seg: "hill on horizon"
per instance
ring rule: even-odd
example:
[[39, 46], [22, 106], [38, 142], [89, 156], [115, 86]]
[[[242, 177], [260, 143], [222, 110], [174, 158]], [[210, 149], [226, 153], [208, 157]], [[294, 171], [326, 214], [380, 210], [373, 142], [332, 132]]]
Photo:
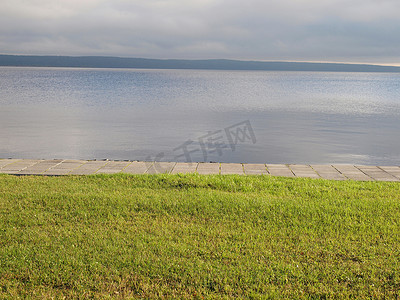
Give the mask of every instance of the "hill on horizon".
[[127, 58], [107, 56], [47, 56], [25, 55], [0, 55], [0, 66], [39, 67], [69, 67], [92, 68], [129, 68], [152, 69], [193, 69], [216, 70], [249, 70], [272, 71], [314, 71], [337, 72], [400, 72], [400, 67], [365, 64], [325, 63], [303, 62], [262, 61], [248, 61], [221, 59], [188, 60], [180, 59], [159, 59], [137, 58]]

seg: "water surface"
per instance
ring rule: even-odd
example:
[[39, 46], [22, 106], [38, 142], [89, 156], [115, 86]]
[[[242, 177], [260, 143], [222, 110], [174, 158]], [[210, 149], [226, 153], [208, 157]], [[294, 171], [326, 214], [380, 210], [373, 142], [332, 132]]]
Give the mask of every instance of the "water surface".
[[[0, 67], [0, 158], [60, 158], [97, 159], [187, 161], [188, 157], [184, 155], [183, 146], [190, 152], [190, 159], [195, 161], [245, 162], [250, 163], [336, 163], [400, 165], [400, 73], [346, 73], [251, 71], [167, 70], [40, 68], [20, 68]], [[245, 121], [249, 121], [237, 127], [248, 135], [241, 140], [229, 141], [225, 129]], [[255, 139], [250, 138], [248, 128], [252, 129]]]

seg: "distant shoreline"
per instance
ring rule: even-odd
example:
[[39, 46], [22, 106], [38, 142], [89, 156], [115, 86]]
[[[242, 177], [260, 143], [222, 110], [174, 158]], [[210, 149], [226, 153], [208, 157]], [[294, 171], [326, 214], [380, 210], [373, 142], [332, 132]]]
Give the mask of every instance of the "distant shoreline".
[[400, 67], [364, 64], [328, 63], [298, 62], [258, 61], [248, 61], [221, 59], [189, 60], [173, 59], [126, 58], [106, 56], [45, 56], [23, 55], [0, 55], [0, 66], [11, 67], [57, 67], [80, 68], [102, 68], [137, 69], [183, 69], [206, 70], [237, 70], [260, 71], [309, 71], [332, 72], [381, 72], [400, 73]]

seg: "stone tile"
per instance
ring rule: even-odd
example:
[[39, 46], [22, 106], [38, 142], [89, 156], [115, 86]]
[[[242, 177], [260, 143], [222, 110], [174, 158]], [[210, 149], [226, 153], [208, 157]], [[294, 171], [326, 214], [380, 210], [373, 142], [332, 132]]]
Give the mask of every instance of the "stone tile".
[[152, 164], [153, 166], [153, 162], [141, 162], [135, 161], [130, 164], [124, 169], [123, 168], [122, 173], [135, 174], [143, 174], [149, 169]]
[[400, 179], [400, 167], [396, 166], [379, 166], [379, 168], [390, 174], [395, 177], [399, 179]]
[[290, 164], [289, 167], [296, 177], [316, 178], [320, 178], [320, 176], [308, 165], [304, 165]]
[[220, 167], [221, 171], [221, 175], [235, 174], [240, 175], [244, 175], [243, 165], [242, 164], [232, 163], [221, 163]]
[[331, 165], [311, 165], [311, 167], [322, 177], [320, 178], [331, 180], [346, 180], [348, 179]]
[[220, 172], [220, 164], [218, 163], [199, 163], [197, 167], [197, 170], [198, 174], [219, 174]]
[[72, 168], [76, 166], [79, 166], [88, 162], [89, 161], [83, 160], [63, 160], [60, 164], [54, 167], [53, 169], [68, 169]]
[[42, 160], [36, 160], [24, 159], [11, 164], [7, 165], [0, 169], [0, 173], [15, 174], [16, 174], [21, 171], [40, 162]]
[[362, 172], [353, 165], [345, 164], [336, 164], [332, 166], [339, 171], [339, 172], [343, 174], [345, 171], [348, 174], [363, 174]]
[[45, 171], [54, 167], [62, 162], [62, 160], [43, 160], [29, 167], [28, 167], [21, 171], [16, 174], [23, 175], [39, 175], [45, 172]]
[[287, 165], [281, 164], [267, 164], [267, 169], [272, 176], [277, 176], [290, 177], [294, 177], [294, 175]]
[[14, 163], [21, 160], [17, 159], [0, 159], [0, 169], [10, 164]]
[[121, 172], [122, 170], [130, 164], [130, 162], [114, 161], [110, 161], [109, 163], [99, 169], [96, 173], [97, 174], [112, 174]]
[[171, 173], [173, 174], [182, 173], [182, 174], [189, 173], [195, 173], [198, 163], [183, 163], [177, 162]]
[[51, 176], [60, 175], [66, 175], [75, 169], [76, 169], [86, 163], [87, 163], [87, 161], [79, 160], [64, 160], [59, 164], [49, 169], [42, 174], [45, 175], [53, 175]]
[[269, 174], [265, 165], [266, 164], [243, 164], [245, 174], [248, 175], [258, 175]]
[[88, 162], [73, 170], [69, 173], [67, 174], [70, 175], [90, 175], [96, 173], [97, 170], [109, 163], [108, 161], [88, 161]]
[[154, 162], [146, 172], [146, 174], [155, 174], [170, 173], [174, 167], [176, 163], [174, 162]]
[[356, 166], [357, 168], [366, 174], [370, 177], [377, 181], [399, 181], [399, 179], [394, 176], [375, 166]]
[[337, 164], [339, 165], [333, 165], [334, 169], [335, 168], [342, 174], [349, 179], [354, 180], [366, 181], [370, 181], [373, 180], [373, 179], [365, 174], [353, 165], [343, 165]]

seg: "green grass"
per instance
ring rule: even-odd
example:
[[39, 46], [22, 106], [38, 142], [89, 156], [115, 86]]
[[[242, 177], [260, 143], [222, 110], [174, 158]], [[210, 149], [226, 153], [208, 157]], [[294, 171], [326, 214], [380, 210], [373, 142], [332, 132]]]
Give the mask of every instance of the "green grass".
[[300, 298], [318, 299], [333, 298], [398, 298], [400, 293], [400, 184], [380, 182], [345, 182], [305, 179], [277, 178], [266, 176], [139, 175], [46, 177], [34, 176], [21, 177], [2, 175], [0, 179], [0, 298], [168, 298]]

